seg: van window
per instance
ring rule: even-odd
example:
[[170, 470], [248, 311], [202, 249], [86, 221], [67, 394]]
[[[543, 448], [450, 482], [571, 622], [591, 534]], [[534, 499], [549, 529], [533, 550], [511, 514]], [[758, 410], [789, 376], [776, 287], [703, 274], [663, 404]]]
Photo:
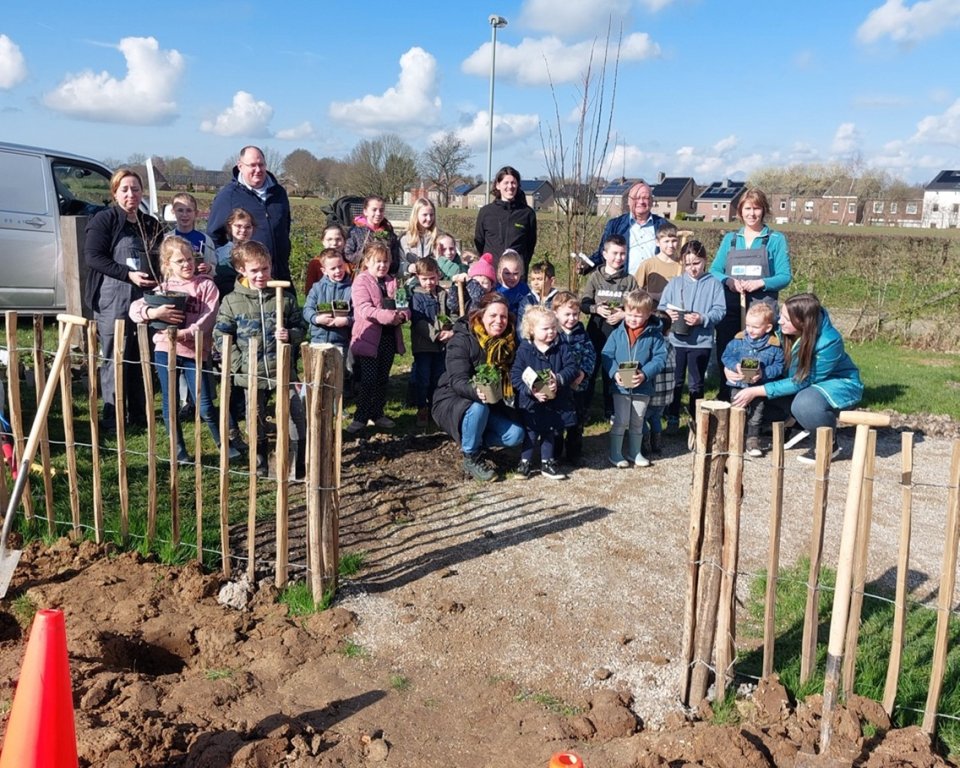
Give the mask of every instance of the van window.
[[17, 213], [30, 214], [47, 214], [48, 210], [45, 183], [45, 176], [41, 156], [5, 152], [0, 154], [0, 210]]
[[61, 215], [92, 215], [108, 205], [111, 199], [109, 184], [111, 180], [98, 169], [65, 160], [54, 160], [52, 165], [54, 182], [57, 190], [58, 202]]

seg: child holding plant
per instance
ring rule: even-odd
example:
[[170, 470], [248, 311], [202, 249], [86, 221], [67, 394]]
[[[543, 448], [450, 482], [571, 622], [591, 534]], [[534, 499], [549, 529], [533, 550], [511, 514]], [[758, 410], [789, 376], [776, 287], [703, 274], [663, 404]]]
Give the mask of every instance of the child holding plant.
[[[582, 291], [581, 311], [588, 316], [587, 332], [599, 357], [609, 336], [620, 326], [624, 319], [623, 298], [627, 293], [638, 288], [635, 278], [626, 272], [627, 242], [623, 236], [614, 234], [609, 236], [604, 243], [603, 250], [604, 265], [590, 274]], [[593, 392], [597, 374], [602, 371], [604, 416], [607, 420], [613, 417], [612, 385], [605, 366], [597, 366], [593, 374], [589, 391]]]
[[[764, 301], [756, 301], [746, 310], [745, 331], [737, 334], [728, 344], [722, 355], [721, 361], [725, 369], [741, 375], [735, 380], [728, 378], [726, 383], [731, 388], [740, 389], [755, 385], [761, 385], [782, 377], [785, 366], [785, 356], [778, 337], [773, 333], [774, 323], [774, 311], [772, 306]], [[759, 458], [763, 455], [760, 445], [760, 431], [763, 420], [765, 399], [757, 398], [748, 403], [745, 449], [748, 455]]]
[[303, 316], [311, 330], [311, 343], [331, 343], [338, 347], [346, 360], [347, 349], [350, 339], [350, 329], [353, 322], [350, 305], [351, 291], [351, 283], [344, 259], [341, 252], [332, 248], [327, 248], [321, 252], [319, 259], [323, 269], [322, 277], [310, 290], [304, 305]]
[[413, 291], [411, 299], [411, 340], [413, 359], [411, 376], [413, 387], [414, 402], [417, 407], [417, 426], [423, 428], [429, 424], [432, 397], [438, 382], [445, 369], [444, 360], [446, 342], [453, 336], [452, 320], [443, 312], [447, 298], [447, 291], [439, 286], [440, 270], [436, 260], [428, 256], [417, 260], [415, 267], [419, 286]]
[[[444, 233], [437, 238], [437, 259], [441, 274], [441, 279], [451, 281], [458, 275], [466, 272], [467, 267], [465, 266], [457, 252], [456, 241], [452, 235]], [[475, 254], [473, 261], [476, 261]]]
[[385, 217], [385, 200], [378, 195], [372, 195], [365, 198], [362, 214], [354, 219], [354, 226], [350, 229], [344, 249], [344, 254], [348, 262], [362, 267], [366, 245], [371, 242], [380, 242], [386, 247], [390, 257], [389, 274], [395, 276], [399, 271], [401, 259], [400, 241], [395, 233], [392, 225]]
[[363, 269], [354, 280], [351, 291], [354, 310], [354, 323], [352, 327], [350, 348], [359, 371], [359, 389], [354, 417], [346, 429], [351, 434], [357, 433], [371, 423], [382, 428], [392, 428], [396, 423], [384, 414], [390, 370], [395, 356], [405, 351], [400, 326], [409, 319], [409, 309], [397, 309], [396, 296], [398, 288], [397, 278], [389, 274], [392, 261], [389, 245], [379, 240], [370, 240], [363, 248]]
[[517, 396], [517, 406], [522, 416], [525, 433], [517, 472], [524, 480], [530, 476], [535, 448], [539, 442], [541, 458], [541, 475], [549, 479], [565, 479], [566, 475], [558, 468], [554, 453], [556, 438], [567, 428], [575, 426], [577, 418], [570, 384], [581, 374], [568, 345], [561, 342], [557, 317], [552, 310], [540, 305], [533, 305], [525, 313], [521, 333], [522, 338], [511, 371], [511, 381]]
[[[665, 367], [654, 380], [653, 384], [654, 392], [649, 402], [644, 424], [642, 450], [644, 456], [662, 453], [662, 443], [663, 415], [667, 406], [671, 404], [673, 399], [675, 380], [676, 358], [674, 349], [671, 344], [666, 343], [667, 355]], [[654, 313], [661, 324], [661, 331], [666, 339], [671, 326], [670, 316], [664, 311], [659, 310]]]
[[597, 361], [596, 351], [580, 319], [580, 298], [571, 292], [565, 291], [554, 294], [553, 307], [558, 319], [561, 343], [566, 344], [579, 371], [570, 383], [572, 391], [576, 415], [576, 423], [567, 429], [562, 442], [562, 451], [559, 441], [556, 452], [557, 458], [564, 457], [567, 463], [576, 466], [581, 462], [583, 434], [592, 392], [590, 388]]
[[[219, 293], [213, 281], [208, 275], [197, 272], [192, 242], [178, 236], [170, 236], [163, 241], [159, 251], [164, 290], [186, 294], [186, 301], [183, 311], [175, 310], [171, 304], [159, 307], [149, 306], [143, 297], [130, 304], [129, 315], [135, 322], [142, 323], [159, 320], [176, 328], [175, 364], [185, 377], [190, 396], [197, 402], [196, 380], [195, 331], [199, 331], [202, 345], [202, 357], [205, 363], [209, 358], [212, 345], [211, 333], [217, 316]], [[167, 368], [171, 352], [166, 332], [160, 329], [154, 336], [154, 360], [160, 382], [163, 418], [169, 434], [171, 427]], [[210, 375], [201, 375], [199, 402], [201, 419], [205, 422], [219, 449], [221, 441], [217, 416], [213, 405], [214, 389]], [[177, 462], [183, 465], [192, 461], [185, 444], [179, 419], [176, 428]], [[229, 450], [230, 459], [240, 456], [240, 452], [232, 445]]]
[[[654, 391], [653, 382], [666, 365], [667, 352], [659, 321], [653, 314], [656, 304], [647, 292], [638, 289], [630, 292], [624, 298], [624, 321], [607, 339], [601, 355], [602, 365], [617, 389], [613, 395], [614, 419], [609, 436], [609, 461], [618, 468], [626, 468], [632, 463], [639, 467], [647, 467], [651, 463], [642, 450], [642, 435], [647, 406]], [[628, 452], [623, 453], [624, 434], [627, 434]]]

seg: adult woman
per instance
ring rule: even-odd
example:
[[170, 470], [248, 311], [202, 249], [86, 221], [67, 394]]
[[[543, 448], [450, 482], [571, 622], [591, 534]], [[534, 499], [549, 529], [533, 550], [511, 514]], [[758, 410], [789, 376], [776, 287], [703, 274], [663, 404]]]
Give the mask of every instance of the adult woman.
[[[811, 432], [822, 426], [835, 428], [839, 411], [857, 405], [862, 397], [863, 386], [858, 369], [844, 349], [843, 341], [817, 297], [809, 292], [790, 297], [781, 308], [779, 320], [779, 333], [785, 356], [786, 378], [739, 390], [732, 401], [735, 406], [744, 407], [757, 397], [767, 397], [785, 413], [788, 409], [804, 431]], [[810, 449], [798, 459], [807, 463], [815, 463], [814, 449]], [[725, 377], [738, 382], [742, 377], [738, 371], [724, 369]], [[837, 457], [840, 449], [834, 434], [833, 457]]]
[[[94, 313], [100, 345], [100, 386], [104, 404], [102, 429], [106, 432], [115, 431], [115, 423], [114, 320], [126, 317], [131, 303], [147, 290], [156, 286], [156, 253], [162, 238], [162, 227], [156, 220], [140, 211], [143, 185], [139, 174], [128, 168], [120, 168], [112, 176], [110, 186], [115, 204], [97, 214], [87, 223], [84, 247], [84, 256], [88, 269], [85, 288], [86, 300]], [[124, 378], [126, 424], [141, 426], [146, 424], [146, 407], [144, 385], [140, 370], [136, 326], [128, 320], [125, 327]], [[152, 310], [154, 318], [173, 323], [183, 322], [183, 313], [169, 305]]]
[[505, 399], [512, 403], [513, 395], [510, 373], [516, 350], [514, 327], [505, 298], [497, 293], [488, 293], [481, 298], [466, 317], [456, 321], [453, 339], [447, 343], [446, 370], [441, 377], [433, 397], [432, 414], [435, 422], [460, 444], [463, 455], [463, 467], [475, 480], [490, 481], [496, 474], [481, 461], [481, 452], [485, 446], [517, 446], [522, 441], [524, 432], [517, 414], [503, 402], [490, 404], [471, 380], [480, 364], [490, 364], [499, 371]]
[[[716, 351], [718, 363], [727, 345], [742, 328], [742, 314], [753, 301], [766, 299], [775, 305], [778, 293], [789, 285], [792, 275], [788, 243], [783, 234], [770, 229], [764, 222], [770, 211], [769, 203], [765, 194], [757, 188], [751, 188], [744, 193], [738, 204], [738, 214], [743, 226], [737, 231], [724, 235], [709, 272], [723, 283], [725, 289], [726, 313], [716, 329]], [[729, 387], [721, 383], [719, 399], [729, 400]]]
[[520, 188], [521, 178], [517, 170], [509, 166], [505, 166], [497, 172], [492, 193], [495, 200], [481, 208], [477, 217], [475, 231], [475, 244], [479, 255], [488, 252], [492, 254], [496, 263], [505, 249], [514, 249], [521, 255], [527, 272], [535, 249], [537, 238], [536, 212], [527, 204], [525, 195]]

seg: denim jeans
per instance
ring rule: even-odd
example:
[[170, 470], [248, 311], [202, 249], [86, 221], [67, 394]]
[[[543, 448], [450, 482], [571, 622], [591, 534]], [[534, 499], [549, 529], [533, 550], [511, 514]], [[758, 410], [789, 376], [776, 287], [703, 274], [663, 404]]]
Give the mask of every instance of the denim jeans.
[[461, 424], [461, 448], [464, 453], [470, 455], [477, 454], [483, 447], [500, 446], [512, 447], [521, 444], [525, 432], [521, 425], [485, 403], [474, 402], [469, 407], [463, 417]]
[[413, 354], [413, 362], [411, 374], [413, 385], [415, 405], [419, 408], [428, 407], [432, 402], [432, 397], [438, 382], [445, 369], [445, 358], [443, 353], [437, 352], [422, 352]]
[[814, 434], [819, 427], [829, 427], [835, 429], [840, 410], [832, 407], [822, 393], [814, 387], [808, 387], [801, 390], [792, 397], [783, 397], [770, 400], [769, 404], [771, 413], [767, 418], [771, 421], [779, 420], [789, 412], [804, 429]]
[[[199, 407], [201, 419], [209, 426], [219, 444], [219, 431], [217, 423], [217, 414], [213, 405], [213, 387], [212, 378], [206, 371], [201, 376], [201, 388], [199, 400]], [[162, 411], [163, 419], [169, 432], [170, 419], [169, 417], [170, 399], [168, 391], [168, 352], [157, 350], [154, 353], [154, 359], [160, 384], [162, 399]], [[195, 359], [187, 357], [176, 356], [177, 371], [185, 376], [188, 392], [196, 404], [196, 390]], [[182, 442], [182, 435], [178, 433], [177, 438]], [[178, 432], [181, 426], [178, 421]]]

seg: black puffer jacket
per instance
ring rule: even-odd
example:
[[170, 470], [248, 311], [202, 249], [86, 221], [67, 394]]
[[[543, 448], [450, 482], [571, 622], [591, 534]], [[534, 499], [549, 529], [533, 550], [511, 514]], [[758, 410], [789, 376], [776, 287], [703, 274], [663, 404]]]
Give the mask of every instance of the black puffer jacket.
[[536, 213], [526, 202], [525, 196], [518, 192], [518, 196], [509, 201], [496, 200], [482, 207], [478, 213], [475, 230], [475, 243], [478, 255], [487, 252], [493, 254], [495, 266], [504, 250], [511, 249], [516, 250], [524, 260], [525, 271], [529, 268], [534, 252], [537, 240], [537, 228]]

